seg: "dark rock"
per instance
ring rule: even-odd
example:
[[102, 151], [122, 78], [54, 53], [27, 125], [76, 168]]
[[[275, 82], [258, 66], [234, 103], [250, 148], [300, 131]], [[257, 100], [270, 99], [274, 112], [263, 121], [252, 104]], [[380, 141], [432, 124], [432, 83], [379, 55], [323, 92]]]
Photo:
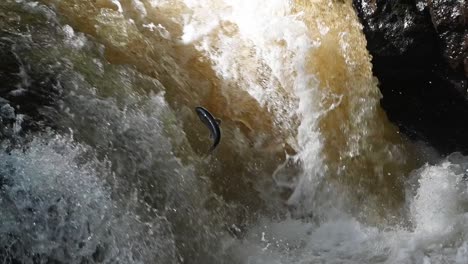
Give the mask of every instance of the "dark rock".
[[430, 12], [433, 25], [440, 39], [440, 43], [444, 58], [452, 69], [461, 73], [465, 74], [465, 77], [468, 77], [468, 28], [468, 2], [455, 0], [427, 0], [428, 6]]
[[467, 59], [466, 43], [466, 6], [462, 8], [460, 1], [373, 0], [353, 0], [354, 6], [362, 22], [367, 40], [367, 47], [372, 57], [374, 75], [379, 79], [383, 97], [381, 104], [386, 111], [389, 119], [398, 125], [400, 129], [412, 138], [427, 141], [443, 153], [458, 151], [468, 153], [468, 86], [465, 63]]

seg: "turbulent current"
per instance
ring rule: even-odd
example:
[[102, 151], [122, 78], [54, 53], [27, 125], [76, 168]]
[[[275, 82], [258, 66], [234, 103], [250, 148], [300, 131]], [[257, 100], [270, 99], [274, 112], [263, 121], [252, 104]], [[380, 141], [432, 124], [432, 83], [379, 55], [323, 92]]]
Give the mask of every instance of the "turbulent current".
[[[468, 159], [457, 152], [443, 158], [427, 144], [408, 140], [387, 119], [379, 104], [381, 97], [359, 22], [349, 0], [324, 0], [1, 0], [0, 5], [0, 183], [0, 263], [281, 263], [468, 263]], [[209, 156], [210, 136], [194, 111], [195, 106], [204, 106], [221, 119], [222, 138], [219, 147]]]

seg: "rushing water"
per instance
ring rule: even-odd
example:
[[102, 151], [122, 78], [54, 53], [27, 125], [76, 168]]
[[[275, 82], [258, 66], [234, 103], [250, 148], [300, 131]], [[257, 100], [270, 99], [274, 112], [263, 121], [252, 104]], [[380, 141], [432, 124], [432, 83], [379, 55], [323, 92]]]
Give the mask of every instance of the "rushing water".
[[[349, 1], [317, 0], [302, 1], [218, 0], [4, 0], [0, 3], [1, 91], [0, 104], [0, 263], [457, 263], [468, 263], [468, 188], [465, 175], [468, 171], [468, 158], [456, 153], [444, 158], [423, 143], [407, 141], [389, 121], [379, 106], [380, 95], [360, 25]], [[222, 120], [222, 142], [213, 155], [205, 155], [211, 143], [207, 132], [193, 110], [197, 105], [205, 106]]]

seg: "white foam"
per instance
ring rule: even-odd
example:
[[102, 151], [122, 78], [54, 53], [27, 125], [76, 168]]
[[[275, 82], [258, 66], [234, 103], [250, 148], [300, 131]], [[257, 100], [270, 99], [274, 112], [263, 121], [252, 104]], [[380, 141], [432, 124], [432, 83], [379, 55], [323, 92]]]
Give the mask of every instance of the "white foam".
[[123, 13], [123, 9], [121, 4], [119, 0], [112, 0], [112, 4], [113, 3], [117, 6], [118, 10], [119, 13]]
[[86, 37], [81, 33], [75, 33], [74, 29], [70, 26], [68, 25], [61, 27], [65, 37], [65, 43], [77, 49], [80, 49], [84, 47], [87, 41]]
[[[4, 150], [8, 146], [2, 145], [0, 153], [2, 186], [0, 203], [3, 209], [0, 213], [0, 243], [12, 247], [7, 250], [6, 260], [10, 257], [24, 263], [32, 263], [33, 259], [41, 261], [52, 258], [62, 262], [77, 263], [85, 259], [89, 261], [100, 248], [101, 257], [107, 261], [118, 259], [124, 263], [140, 263], [161, 257], [173, 260], [175, 250], [169, 233], [163, 231], [167, 222], [159, 218], [143, 223], [134, 212], [127, 212], [111, 199], [109, 189], [105, 184], [103, 178], [110, 172], [106, 166], [106, 162], [100, 162], [96, 159], [88, 159], [84, 157], [89, 149], [74, 142], [71, 138], [44, 134], [41, 138], [35, 138], [21, 149]], [[153, 239], [148, 239], [153, 234]], [[102, 250], [103, 245], [107, 250]]]
[[416, 224], [416, 231], [422, 234], [442, 234], [451, 230], [456, 222], [456, 216], [459, 212], [459, 206], [457, 202], [459, 194], [457, 187], [461, 180], [462, 175], [458, 175], [449, 168], [451, 162], [445, 162], [438, 166], [429, 166], [423, 169], [421, 173], [421, 177], [419, 181], [420, 186], [417, 194], [414, 200], [412, 210], [413, 216], [413, 220]]
[[147, 11], [143, 3], [139, 0], [132, 0], [132, 5], [139, 13], [141, 17], [146, 17], [147, 15]]
[[154, 24], [155, 23], [150, 22], [152, 23], [146, 24], [141, 25], [145, 28], [147, 28], [151, 31], [154, 31], [156, 27]]
[[171, 39], [171, 35], [169, 31], [163, 26], [160, 24], [159, 23], [156, 27], [152, 21], [151, 23], [141, 25], [145, 28], [148, 28], [149, 30], [153, 32], [153, 31], [157, 30], [157, 31], [162, 38], [169, 40]]
[[[241, 259], [248, 259], [249, 263], [382, 263], [396, 264], [429, 263], [467, 263], [468, 257], [468, 189], [466, 181], [463, 177], [468, 171], [468, 158], [456, 153], [436, 165], [431, 166], [427, 165], [414, 172], [413, 176], [417, 183], [413, 193], [410, 193], [407, 203], [410, 210], [409, 219], [412, 225], [392, 226], [381, 228], [369, 226], [342, 212], [337, 212], [334, 217], [317, 224], [313, 224], [306, 221], [287, 219], [281, 221], [263, 220], [248, 231], [243, 245], [233, 249]], [[409, 185], [414, 181], [408, 181]]]

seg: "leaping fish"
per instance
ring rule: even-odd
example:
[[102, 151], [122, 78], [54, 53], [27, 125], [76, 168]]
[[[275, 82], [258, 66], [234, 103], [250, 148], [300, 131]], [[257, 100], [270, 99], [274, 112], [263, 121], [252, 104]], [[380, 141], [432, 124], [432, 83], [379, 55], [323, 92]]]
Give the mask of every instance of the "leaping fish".
[[212, 151], [216, 148], [220, 141], [221, 137], [221, 131], [219, 126], [222, 120], [218, 119], [214, 118], [214, 117], [208, 110], [203, 107], [196, 107], [195, 110], [198, 115], [200, 119], [210, 131], [211, 137], [213, 140], [213, 144], [210, 149], [210, 153]]

